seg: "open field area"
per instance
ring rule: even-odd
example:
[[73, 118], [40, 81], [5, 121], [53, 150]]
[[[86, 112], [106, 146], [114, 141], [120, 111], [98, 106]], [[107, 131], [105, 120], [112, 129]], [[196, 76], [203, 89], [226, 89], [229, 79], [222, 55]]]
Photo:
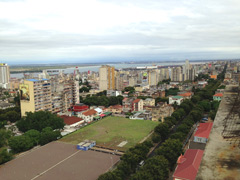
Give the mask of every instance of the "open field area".
[[99, 175], [103, 174], [117, 162], [119, 161], [120, 157], [115, 155], [93, 151], [83, 151], [77, 150], [75, 145], [58, 142], [52, 142], [46, 145], [28, 152], [5, 164], [0, 166], [0, 180], [47, 180], [51, 179], [66, 180], [66, 179], [73, 180], [93, 180], [97, 179]]
[[[122, 150], [126, 150], [134, 145], [139, 142], [151, 132], [158, 123], [159, 122], [155, 122], [146, 120], [133, 120], [121, 117], [111, 117], [109, 116], [99, 121], [81, 129], [71, 134], [64, 137], [59, 141], [61, 141], [73, 144], [77, 144], [86, 139], [92, 140], [96, 141], [98, 146], [102, 146], [115, 149]], [[128, 142], [122, 147], [118, 147], [119, 144], [124, 141]]]

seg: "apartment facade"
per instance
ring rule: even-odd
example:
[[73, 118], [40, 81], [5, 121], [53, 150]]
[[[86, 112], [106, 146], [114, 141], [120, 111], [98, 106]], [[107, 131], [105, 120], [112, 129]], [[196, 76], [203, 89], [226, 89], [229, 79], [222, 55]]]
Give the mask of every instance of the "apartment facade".
[[107, 65], [104, 65], [100, 67], [99, 72], [99, 89], [103, 91], [104, 90], [113, 90], [117, 89], [115, 87], [115, 68]]
[[25, 82], [22, 84], [20, 84], [20, 101], [21, 111], [21, 115], [24, 116], [26, 115], [26, 112], [33, 112], [42, 110], [45, 111], [52, 111], [51, 91], [51, 87], [50, 82], [48, 79], [39, 79], [41, 80], [33, 79], [28, 79], [23, 81]]
[[50, 80], [48, 79], [30, 79], [24, 80], [24, 84], [20, 84], [20, 95], [21, 115], [26, 116], [26, 112], [45, 111], [49, 111], [53, 113], [66, 112], [72, 106], [79, 103], [79, 85], [77, 81], [66, 79], [56, 78], [55, 80], [54, 78]]

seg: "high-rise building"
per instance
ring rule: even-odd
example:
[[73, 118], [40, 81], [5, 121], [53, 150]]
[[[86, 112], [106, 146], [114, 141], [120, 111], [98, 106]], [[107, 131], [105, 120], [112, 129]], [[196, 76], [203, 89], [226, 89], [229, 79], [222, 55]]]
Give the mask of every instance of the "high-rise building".
[[26, 112], [33, 112], [42, 110], [45, 111], [52, 111], [51, 92], [51, 88], [50, 81], [47, 79], [39, 79], [41, 80], [33, 79], [28, 79], [23, 81], [25, 82], [22, 84], [20, 84], [20, 99], [21, 111], [21, 115], [24, 116], [26, 115]]
[[66, 112], [72, 106], [79, 103], [79, 82], [72, 79], [69, 79], [66, 77], [61, 78], [59, 77], [49, 79], [30, 79], [24, 80], [24, 84], [20, 84], [20, 94], [21, 116], [25, 116], [27, 112], [33, 112], [42, 110], [43, 111], [49, 111], [53, 113]]
[[180, 67], [175, 67], [171, 69], [171, 81], [183, 81], [183, 79], [182, 68]]
[[8, 89], [10, 85], [10, 74], [9, 67], [8, 65], [4, 63], [0, 63], [0, 87]]
[[155, 85], [159, 84], [158, 83], [157, 72], [156, 70], [150, 70], [148, 73], [148, 83], [150, 86]]
[[104, 65], [100, 67], [99, 72], [99, 89], [102, 90], [115, 90], [115, 68], [107, 65]]

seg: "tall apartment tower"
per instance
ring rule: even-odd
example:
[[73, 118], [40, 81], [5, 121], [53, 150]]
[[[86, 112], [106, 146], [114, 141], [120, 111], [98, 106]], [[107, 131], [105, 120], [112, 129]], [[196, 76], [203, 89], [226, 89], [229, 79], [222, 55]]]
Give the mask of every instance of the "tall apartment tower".
[[100, 67], [99, 72], [99, 89], [102, 90], [115, 90], [115, 68], [107, 65], [104, 65]]
[[39, 79], [41, 80], [35, 79], [28, 79], [23, 81], [25, 82], [22, 84], [20, 84], [20, 101], [21, 111], [21, 115], [24, 116], [26, 115], [26, 112], [33, 112], [42, 110], [45, 111], [52, 111], [51, 94], [51, 88], [50, 81], [47, 79]]
[[171, 81], [183, 81], [183, 79], [182, 68], [180, 67], [175, 67], [171, 69]]
[[148, 73], [148, 83], [150, 86], [155, 85], [159, 84], [158, 83], [157, 72], [156, 70], [150, 70]]
[[189, 60], [186, 60], [185, 62], [185, 66], [183, 66], [183, 72], [184, 78], [183, 79], [184, 81], [189, 80], [190, 80], [190, 71], [191, 67], [189, 63]]
[[9, 67], [8, 65], [4, 63], [0, 63], [0, 87], [7, 89], [10, 87], [10, 74]]

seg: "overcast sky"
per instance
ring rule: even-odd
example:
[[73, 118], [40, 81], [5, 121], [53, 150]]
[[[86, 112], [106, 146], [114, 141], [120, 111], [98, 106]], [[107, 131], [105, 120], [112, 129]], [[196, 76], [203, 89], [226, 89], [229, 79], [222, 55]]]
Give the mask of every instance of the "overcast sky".
[[8, 63], [19, 62], [39, 63], [52, 62], [79, 62], [81, 63], [105, 61], [168, 60], [182, 60], [240, 58], [240, 0], [125, 0], [0, 0], [0, 60]]

